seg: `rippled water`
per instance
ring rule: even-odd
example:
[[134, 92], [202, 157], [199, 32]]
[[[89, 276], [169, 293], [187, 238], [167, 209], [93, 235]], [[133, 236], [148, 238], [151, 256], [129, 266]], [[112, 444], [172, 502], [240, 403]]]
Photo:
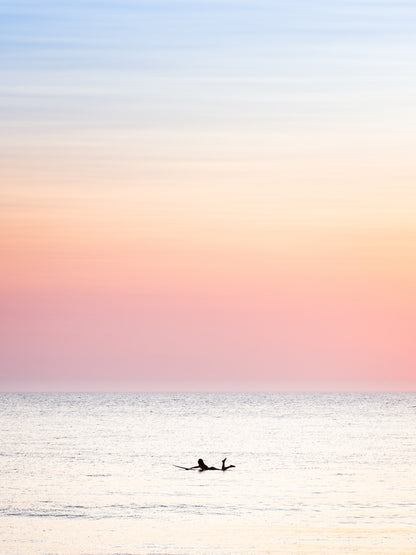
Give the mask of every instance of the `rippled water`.
[[[0, 509], [0, 552], [10, 554], [71, 554], [282, 553], [414, 553], [416, 549], [415, 525], [416, 495], [415, 467], [416, 453], [416, 394], [244, 394], [0, 394], [0, 439], [1, 488]], [[200, 456], [209, 464], [219, 466], [224, 457], [237, 468], [224, 472], [183, 471], [172, 465], [193, 466]]]

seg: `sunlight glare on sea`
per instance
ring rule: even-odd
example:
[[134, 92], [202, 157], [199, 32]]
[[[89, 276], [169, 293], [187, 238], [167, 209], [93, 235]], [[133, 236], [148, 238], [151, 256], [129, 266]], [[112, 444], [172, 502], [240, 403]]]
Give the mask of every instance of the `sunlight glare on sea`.
[[[200, 393], [144, 394], [31, 394], [0, 394], [1, 479], [0, 522], [0, 552], [15, 555], [75, 554], [108, 555], [211, 553], [415, 553], [414, 520], [416, 489], [414, 478], [416, 395], [412, 393], [332, 394]], [[172, 465], [194, 466], [200, 456], [210, 465], [220, 466], [223, 458], [237, 467], [226, 472], [179, 470]]]

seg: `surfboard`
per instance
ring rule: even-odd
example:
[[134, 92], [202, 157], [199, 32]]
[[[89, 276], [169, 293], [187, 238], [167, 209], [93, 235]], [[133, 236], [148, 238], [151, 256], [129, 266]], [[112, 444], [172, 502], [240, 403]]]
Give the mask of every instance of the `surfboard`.
[[176, 465], [172, 465], [175, 467], [186, 470], [190, 470], [194, 469], [193, 467], [189, 468], [184, 467]]

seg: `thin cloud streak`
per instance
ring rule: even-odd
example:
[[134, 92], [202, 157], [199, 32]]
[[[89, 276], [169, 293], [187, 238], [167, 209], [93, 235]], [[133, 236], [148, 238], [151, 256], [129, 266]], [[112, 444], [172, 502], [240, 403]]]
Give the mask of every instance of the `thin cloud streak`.
[[213, 389], [336, 389], [412, 387], [416, 355], [413, 338], [416, 309], [415, 208], [416, 204], [414, 154], [416, 114], [414, 107], [416, 41], [413, 31], [416, 8], [411, 2], [319, 1], [145, 1], [2, 2], [0, 44], [5, 57], [0, 73], [1, 125], [0, 251], [3, 271], [0, 280], [2, 303], [1, 388], [42, 388]]

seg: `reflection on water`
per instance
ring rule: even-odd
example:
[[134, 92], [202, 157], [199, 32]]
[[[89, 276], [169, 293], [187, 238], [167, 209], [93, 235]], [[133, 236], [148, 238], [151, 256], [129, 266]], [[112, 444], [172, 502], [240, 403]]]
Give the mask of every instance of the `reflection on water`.
[[[415, 488], [412, 478], [416, 443], [413, 431], [416, 401], [415, 394], [256, 394], [4, 394], [0, 396], [1, 466], [1, 551], [12, 554], [219, 553], [341, 553], [351, 550], [372, 553], [412, 553]], [[201, 455], [209, 465], [220, 466], [224, 457], [237, 468], [224, 472], [182, 471], [172, 465], [193, 466]]]

